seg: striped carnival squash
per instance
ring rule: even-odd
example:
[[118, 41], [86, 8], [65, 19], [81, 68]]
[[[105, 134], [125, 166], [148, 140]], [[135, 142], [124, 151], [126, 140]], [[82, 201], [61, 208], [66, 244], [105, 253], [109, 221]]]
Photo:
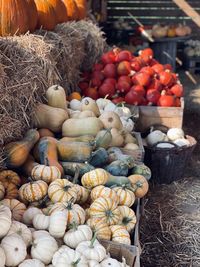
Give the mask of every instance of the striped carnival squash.
[[32, 169], [31, 176], [34, 180], [42, 180], [46, 182], [46, 183], [50, 183], [55, 180], [61, 178], [61, 174], [60, 170], [57, 167], [53, 166], [37, 165]]
[[91, 205], [89, 211], [90, 217], [93, 218], [105, 219], [107, 224], [109, 225], [113, 225], [118, 223], [120, 220], [120, 212], [117, 206], [118, 203], [109, 198], [103, 197], [98, 197]]
[[91, 229], [92, 229], [94, 233], [95, 232], [98, 239], [101, 240], [110, 240], [111, 238], [111, 231], [109, 227], [104, 219], [92, 218], [91, 218], [87, 220], [87, 225], [89, 225]]
[[17, 34], [22, 34], [26, 33], [29, 29], [29, 16], [28, 11], [29, 7], [27, 2], [23, 0], [1, 0], [0, 3], [0, 15], [1, 13], [0, 20], [0, 36], [5, 36]]
[[127, 245], [131, 245], [131, 241], [130, 236], [128, 232], [124, 226], [120, 225], [114, 225], [110, 226], [110, 227], [112, 234], [112, 241], [119, 243], [125, 244]]
[[91, 171], [84, 174], [81, 179], [81, 182], [83, 186], [89, 189], [91, 189], [96, 186], [100, 185], [104, 185], [107, 181], [109, 177], [109, 175], [104, 169], [98, 168], [96, 169]]
[[107, 197], [111, 199], [117, 203], [119, 202], [119, 198], [117, 194], [113, 189], [106, 187], [102, 185], [99, 185], [92, 189], [90, 197], [91, 197], [92, 201], [93, 201], [98, 198], [101, 197]]
[[131, 232], [134, 228], [137, 220], [136, 217], [135, 212], [130, 208], [126, 206], [118, 206], [119, 211], [120, 209], [121, 217], [121, 221], [120, 225], [126, 226], [125, 227], [128, 232]]
[[76, 201], [78, 204], [82, 204], [86, 202], [88, 199], [90, 195], [90, 191], [84, 187], [78, 184], [76, 184], [74, 185], [77, 190], [77, 197]]
[[18, 221], [22, 221], [22, 219], [23, 215], [26, 210], [26, 206], [24, 205], [25, 204], [16, 199], [5, 199], [0, 203], [2, 203], [6, 206], [9, 207], [12, 213], [12, 219]]
[[39, 181], [32, 181], [22, 185], [19, 190], [19, 194], [20, 198], [23, 202], [32, 202], [40, 200], [46, 195], [48, 190], [48, 186], [47, 183], [41, 180], [37, 180]]
[[57, 211], [61, 211], [66, 210], [67, 212], [67, 222], [68, 226], [72, 225], [74, 223], [78, 225], [81, 225], [85, 223], [86, 215], [85, 211], [81, 206], [77, 204], [73, 204], [72, 201], [68, 201], [70, 202], [64, 203], [58, 202], [53, 205], [50, 209], [49, 211], [49, 215], [50, 215]]
[[119, 198], [119, 205], [124, 205], [130, 207], [132, 206], [135, 201], [135, 196], [133, 192], [129, 189], [125, 187], [116, 186], [118, 187], [114, 187], [113, 190], [115, 191]]
[[60, 202], [65, 203], [71, 200], [71, 201], [75, 202], [77, 198], [77, 189], [74, 184], [69, 181], [66, 179], [57, 179], [50, 184], [48, 190], [48, 195], [51, 201], [54, 203]]

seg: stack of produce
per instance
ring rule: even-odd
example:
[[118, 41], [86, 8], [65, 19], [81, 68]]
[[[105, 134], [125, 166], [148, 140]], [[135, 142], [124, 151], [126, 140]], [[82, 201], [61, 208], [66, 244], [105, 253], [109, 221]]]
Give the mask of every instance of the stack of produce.
[[133, 56], [129, 51], [116, 48], [103, 54], [100, 62], [94, 65], [91, 73], [86, 72], [82, 74], [82, 81], [78, 84], [83, 96], [88, 96], [94, 99], [98, 99], [100, 97], [107, 97], [115, 103], [125, 102], [132, 105], [156, 105], [166, 107], [171, 107], [173, 106], [180, 107], [181, 105], [180, 99], [183, 95], [183, 87], [178, 78], [177, 74], [173, 73], [171, 65], [168, 64], [164, 65], [161, 64], [153, 58], [153, 51], [149, 48], [140, 51], [138, 56]]
[[[108, 257], [105, 250], [97, 240], [106, 240], [131, 245], [130, 233], [134, 230], [137, 218], [132, 207], [136, 199], [144, 196], [148, 190], [148, 180], [151, 175], [150, 171], [144, 164], [136, 165], [133, 158], [122, 154], [118, 147], [113, 147], [112, 128], [110, 131], [110, 124], [122, 130], [122, 124], [117, 113], [112, 112], [112, 117], [101, 118], [98, 106], [94, 100], [87, 98], [82, 100], [81, 107], [83, 111], [78, 114], [78, 118], [70, 118], [71, 113], [67, 106], [65, 91], [62, 87], [54, 86], [47, 90], [48, 105], [44, 104], [38, 104], [34, 112], [33, 124], [39, 129], [30, 129], [22, 140], [10, 143], [4, 147], [7, 160], [7, 167], [14, 170], [5, 170], [0, 173], [0, 197], [3, 205], [0, 207], [1, 241], [2, 267], [6, 261], [6, 266], [26, 266], [31, 263], [40, 266], [51, 264], [56, 267], [63, 266], [94, 266], [90, 261], [101, 266], [127, 266]], [[24, 261], [26, 257], [33, 259]], [[31, 252], [27, 257], [27, 251]]]
[[186, 46], [184, 50], [184, 52], [187, 56], [192, 57], [198, 56], [199, 58], [200, 54], [200, 41], [198, 40], [190, 40], [186, 42], [185, 45]]
[[85, 0], [2, 0], [0, 6], [1, 10], [1, 14], [4, 14], [3, 18], [0, 22], [0, 35], [5, 36], [19, 34], [23, 34], [29, 31], [33, 32], [37, 28], [43, 27], [41, 28], [48, 30], [53, 30], [57, 24], [73, 20], [80, 20], [85, 18], [87, 13]]
[[159, 24], [157, 24], [152, 27], [152, 36], [155, 38], [162, 38], [167, 37], [171, 38], [176, 37], [183, 37], [191, 34], [192, 30], [189, 26], [181, 24], [175, 25], [165, 25], [163, 26]]

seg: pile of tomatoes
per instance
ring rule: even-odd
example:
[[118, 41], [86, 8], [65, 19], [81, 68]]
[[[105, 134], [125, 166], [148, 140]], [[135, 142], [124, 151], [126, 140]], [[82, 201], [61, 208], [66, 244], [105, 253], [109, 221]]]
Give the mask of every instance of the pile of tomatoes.
[[125, 102], [132, 105], [154, 105], [168, 107], [174, 106], [179, 107], [181, 106], [180, 98], [183, 96], [183, 87], [180, 82], [177, 74], [173, 73], [171, 65], [168, 64], [164, 65], [161, 64], [153, 58], [154, 54], [152, 49], [148, 48], [140, 51], [138, 56], [134, 56], [129, 50], [121, 50], [116, 48], [103, 54], [99, 63], [95, 64], [91, 73], [86, 72], [82, 74], [82, 79], [79, 85], [82, 95], [90, 97], [94, 99], [102, 98], [106, 97], [110, 99], [115, 103]]

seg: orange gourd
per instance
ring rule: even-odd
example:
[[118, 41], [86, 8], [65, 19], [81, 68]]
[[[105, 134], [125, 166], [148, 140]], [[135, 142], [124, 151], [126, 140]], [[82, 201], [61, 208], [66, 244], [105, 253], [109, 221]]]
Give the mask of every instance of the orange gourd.
[[71, 20], [78, 20], [79, 16], [79, 10], [77, 5], [75, 1], [73, 0], [62, 0], [65, 5], [67, 9], [68, 19]]
[[5, 206], [9, 207], [12, 213], [12, 219], [18, 221], [22, 221], [22, 217], [26, 209], [26, 208], [25, 204], [16, 199], [4, 199], [2, 202]]
[[76, 3], [78, 7], [79, 13], [79, 19], [84, 19], [86, 17], [87, 13], [86, 0], [75, 0]]
[[46, 0], [34, 0], [37, 8], [38, 16], [38, 27], [41, 27], [47, 30], [52, 30], [55, 28], [57, 21], [56, 13], [54, 8], [50, 1]]
[[6, 145], [5, 147], [6, 165], [9, 167], [19, 167], [24, 164], [28, 157], [30, 151], [38, 140], [39, 140], [39, 134], [37, 130], [33, 129], [32, 129], [28, 131], [27, 132], [24, 138], [20, 141], [12, 142]]
[[1, 13], [0, 20], [0, 34], [1, 36], [5, 36], [17, 34], [21, 34], [26, 33], [29, 29], [29, 23], [28, 6], [27, 2], [23, 0], [1, 0], [0, 3], [0, 15]]
[[23, 172], [28, 176], [31, 176], [32, 169], [37, 165], [39, 164], [37, 163], [36, 163], [33, 157], [34, 156], [29, 155], [26, 161], [22, 167]]
[[68, 21], [68, 18], [67, 9], [63, 2], [60, 0], [47, 0], [50, 2], [54, 9], [56, 16], [57, 23], [62, 23]]
[[17, 198], [18, 196], [18, 189], [15, 184], [10, 183], [5, 189], [6, 193], [5, 191], [5, 195], [4, 198], [11, 199]]
[[34, 0], [26, 0], [29, 6], [28, 12], [29, 20], [29, 29], [32, 33], [36, 28], [38, 20], [38, 15], [36, 6]]
[[40, 129], [38, 131], [40, 135], [40, 138], [45, 137], [55, 137], [54, 133], [48, 129], [44, 128]]
[[15, 186], [19, 186], [21, 182], [21, 180], [17, 173], [13, 172], [15, 171], [7, 170], [5, 170], [0, 172], [0, 182], [2, 182], [5, 188], [7, 188], [9, 184], [14, 184]]
[[71, 93], [68, 97], [69, 102], [70, 101], [74, 99], [76, 99], [80, 101], [82, 98], [79, 92], [75, 92]]

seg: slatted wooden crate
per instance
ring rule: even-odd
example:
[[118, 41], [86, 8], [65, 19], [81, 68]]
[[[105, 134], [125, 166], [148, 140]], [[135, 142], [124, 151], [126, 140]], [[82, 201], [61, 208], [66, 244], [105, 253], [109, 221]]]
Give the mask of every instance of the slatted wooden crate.
[[183, 59], [184, 68], [189, 71], [194, 73], [198, 73], [196, 72], [200, 73], [200, 58], [199, 56], [193, 57], [189, 57], [185, 55], [184, 56], [184, 61]]

